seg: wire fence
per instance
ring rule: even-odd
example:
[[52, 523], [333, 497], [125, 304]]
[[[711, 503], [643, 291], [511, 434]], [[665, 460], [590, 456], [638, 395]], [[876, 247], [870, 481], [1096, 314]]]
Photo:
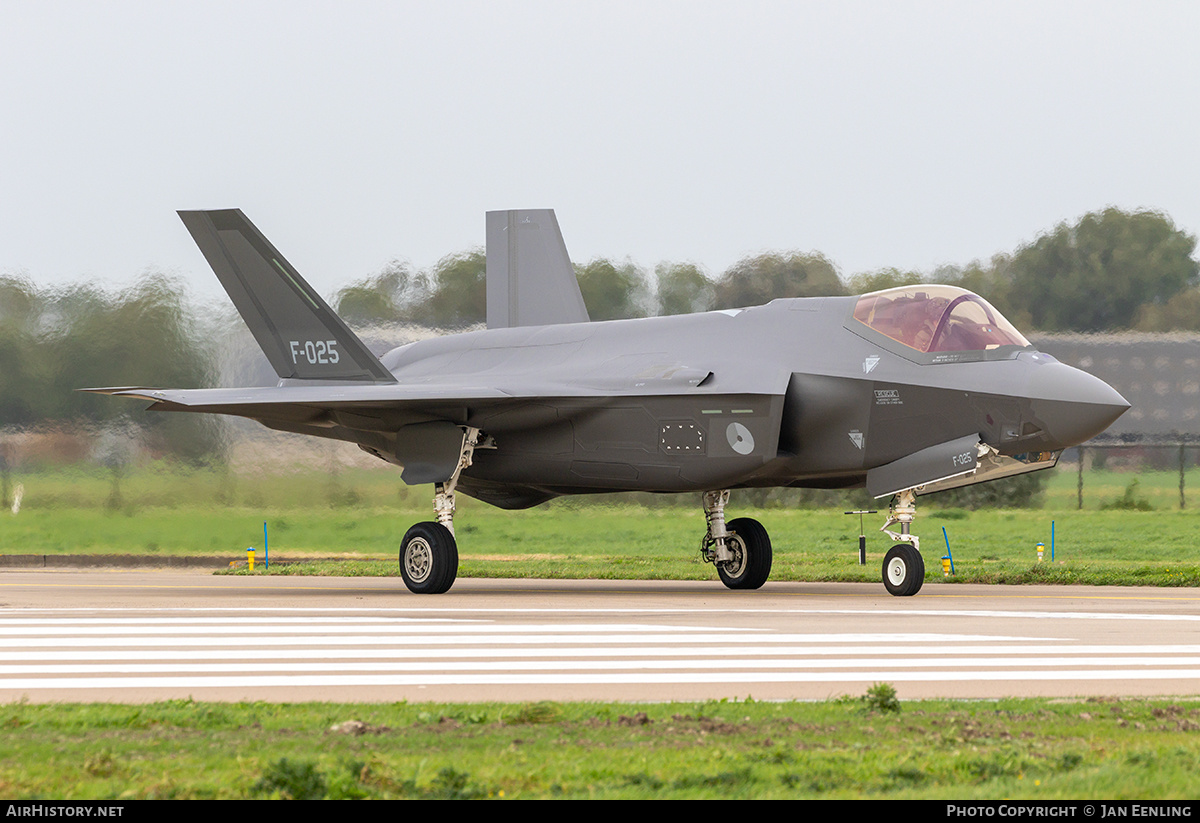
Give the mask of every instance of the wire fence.
[[[1088, 444], [1067, 451], [1060, 462], [1060, 471], [1074, 462], [1076, 478], [1076, 509], [1083, 509], [1091, 501], [1089, 497], [1102, 492], [1094, 488], [1094, 479], [1099, 472], [1116, 472], [1131, 475], [1124, 500], [1108, 501], [1106, 508], [1146, 508], [1139, 501], [1137, 487], [1141, 476], [1153, 474], [1156, 478], [1157, 498], [1163, 500], [1161, 476], [1172, 472], [1177, 478], [1178, 490], [1177, 505], [1180, 510], [1188, 508], [1188, 472], [1197, 468], [1197, 454], [1200, 444], [1179, 442], [1155, 443], [1110, 443]], [[1102, 487], [1109, 493], [1110, 484], [1106, 483]]]

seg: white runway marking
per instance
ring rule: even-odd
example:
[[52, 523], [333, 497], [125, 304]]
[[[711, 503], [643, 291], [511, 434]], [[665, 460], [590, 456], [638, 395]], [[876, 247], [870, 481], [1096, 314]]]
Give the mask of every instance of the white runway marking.
[[[388, 610], [337, 615], [297, 610], [245, 611], [217, 616], [163, 608], [132, 617], [60, 610], [0, 618], [0, 700], [51, 689], [60, 698], [75, 691], [82, 700], [93, 690], [158, 689], [202, 697], [209, 688], [264, 690], [291, 687], [335, 687], [353, 700], [353, 688], [474, 685], [738, 684], [1027, 681], [1194, 680], [1200, 684], [1200, 644], [1082, 645], [1067, 637], [940, 632], [785, 632], [731, 626], [673, 625], [642, 613], [642, 622], [523, 622], [513, 616], [457, 618], [401, 616]], [[1037, 612], [999, 612], [982, 615], [996, 619], [1037, 617]], [[1047, 614], [1049, 629], [1065, 633], [1064, 614]], [[705, 623], [719, 622], [721, 611], [704, 615]], [[1167, 616], [1162, 619], [1192, 621], [1193, 615]], [[921, 616], [952, 617], [951, 613], [928, 611]]]
[[862, 659], [814, 660], [779, 659], [699, 659], [627, 660], [462, 662], [383, 662], [323, 663], [301, 660], [285, 663], [200, 663], [167, 665], [150, 663], [0, 665], [0, 675], [57, 674], [149, 674], [182, 673], [198, 674], [269, 672], [430, 672], [589, 671], [676, 669], [720, 670], [741, 668], [806, 670], [811, 669], [892, 667], [905, 669], [920, 668], [971, 667], [1000, 669], [1026, 667], [1167, 666], [1200, 666], [1200, 656], [1178, 657], [1129, 658], [1108, 656], [1071, 658], [920, 658], [897, 660]]
[[728, 684], [842, 682], [970, 681], [1091, 680], [1200, 679], [1200, 669], [1143, 671], [1107, 670], [1060, 672], [982, 672], [902, 672], [887, 670], [864, 672], [800, 673], [741, 672], [733, 673], [612, 674], [594, 673], [585, 675], [564, 673], [537, 675], [506, 674], [352, 675], [243, 676], [235, 677], [212, 676], [199, 679], [194, 677], [120, 678], [107, 677], [83, 678], [15, 678], [3, 681], [3, 688], [19, 690], [160, 688], [194, 690], [200, 688], [229, 687], [259, 689], [297, 687], [508, 685], [587, 684], [668, 684], [723, 683]]

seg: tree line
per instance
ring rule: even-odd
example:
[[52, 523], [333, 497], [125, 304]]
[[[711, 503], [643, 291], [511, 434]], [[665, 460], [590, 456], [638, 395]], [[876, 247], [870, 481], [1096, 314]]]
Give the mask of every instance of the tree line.
[[[984, 296], [1023, 331], [1200, 330], [1200, 266], [1195, 259], [1196, 239], [1159, 212], [1109, 208], [1057, 226], [1011, 252], [961, 266], [944, 266], [928, 272], [887, 269], [842, 277], [835, 264], [820, 252], [771, 252], [746, 257], [715, 277], [693, 262], [663, 262], [649, 270], [627, 259], [600, 258], [575, 266], [583, 296], [592, 320], [608, 320], [752, 306], [777, 298], [856, 294], [896, 286], [935, 282], [961, 286]], [[219, 450], [215, 426], [202, 415], [141, 414], [128, 403], [75, 391], [88, 386], [139, 385], [190, 387], [220, 385], [214, 340], [220, 337], [205, 308], [188, 299], [179, 280], [150, 274], [128, 289], [110, 292], [89, 283], [56, 289], [39, 287], [26, 277], [0, 275], [0, 427], [110, 427], [135, 418], [151, 449], [192, 461], [207, 460]], [[352, 327], [406, 324], [456, 330], [484, 323], [486, 310], [485, 252], [473, 249], [447, 256], [425, 271], [398, 260], [340, 290], [330, 302]]]
[[[1200, 265], [1195, 258], [1196, 237], [1176, 227], [1167, 215], [1153, 211], [1124, 211], [1111, 207], [1059, 225], [1010, 253], [960, 266], [942, 266], [928, 273], [888, 268], [842, 278], [835, 264], [820, 252], [770, 252], [744, 258], [714, 278], [695, 263], [664, 262], [649, 270], [630, 261], [601, 258], [575, 266], [584, 300], [592, 320], [609, 320], [761, 305], [774, 298], [846, 295], [921, 283], [957, 285], [982, 295], [1023, 331], [1200, 330]], [[477, 249], [446, 257], [428, 270], [417, 270], [400, 260], [338, 292], [335, 302], [338, 311], [350, 324], [369, 325], [408, 321], [451, 330], [485, 322], [485, 251]]]
[[[87, 387], [152, 385], [186, 387], [213, 385], [216, 379], [214, 354], [208, 344], [211, 337], [199, 331], [200, 314], [185, 296], [178, 281], [150, 274], [128, 289], [112, 292], [85, 283], [59, 289], [38, 287], [24, 277], [0, 276], [0, 426], [7, 432], [52, 427], [70, 436], [94, 435], [101, 451], [114, 452], [104, 435], [130, 427], [131, 403], [78, 391]], [[217, 427], [199, 415], [137, 415], [140, 439], [153, 451], [199, 463], [218, 451]], [[7, 444], [0, 443], [0, 469], [8, 462]], [[103, 463], [121, 459], [113, 452], [98, 457]]]

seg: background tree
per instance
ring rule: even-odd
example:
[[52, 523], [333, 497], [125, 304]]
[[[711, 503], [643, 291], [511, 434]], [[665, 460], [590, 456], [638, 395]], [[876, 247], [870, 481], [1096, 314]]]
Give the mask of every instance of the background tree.
[[711, 309], [739, 308], [761, 305], [778, 298], [842, 295], [847, 293], [834, 265], [823, 254], [791, 252], [787, 253], [768, 253], [742, 259], [723, 274], [715, 284]]
[[41, 412], [39, 392], [35, 388], [48, 372], [46, 353], [38, 344], [37, 335], [42, 309], [37, 289], [26, 280], [15, 277], [0, 277], [0, 424], [23, 426], [35, 422]]
[[863, 294], [903, 286], [915, 285], [924, 281], [920, 273], [913, 271], [904, 271], [894, 268], [885, 268], [870, 272], [857, 273], [849, 278], [848, 287], [851, 294]]
[[1163, 305], [1184, 288], [1195, 285], [1200, 277], [1200, 267], [1191, 256], [1196, 246], [1196, 238], [1176, 228], [1166, 214], [1150, 211], [1126, 212], [1113, 208], [1087, 214], [1074, 225], [1060, 224], [1055, 230], [1018, 249], [995, 273], [1012, 284], [1008, 299], [1012, 307], [1027, 313], [1034, 328], [1045, 330], [1103, 331], [1130, 328], [1140, 307], [1146, 304]]
[[668, 263], [664, 262], [655, 267], [657, 314], [661, 316], [685, 314], [704, 311], [712, 301], [713, 291], [713, 284], [701, 268], [693, 263]]
[[582, 266], [576, 265], [575, 269], [583, 299], [591, 320], [597, 321], [643, 317], [647, 315], [646, 309], [649, 303], [649, 290], [645, 271], [627, 259], [621, 264], [605, 258], [598, 258]]
[[335, 312], [350, 325], [367, 326], [400, 322], [421, 322], [415, 314], [428, 298], [430, 289], [428, 276], [413, 271], [407, 262], [393, 259], [377, 275], [350, 284], [338, 292], [335, 299]]
[[1180, 330], [1193, 331], [1200, 331], [1200, 288], [1189, 288], [1174, 295], [1166, 304], [1152, 303], [1143, 304], [1138, 310], [1133, 325], [1136, 330], [1151, 332], [1163, 332]]
[[135, 404], [79, 392], [78, 388], [120, 385], [155, 385], [187, 388], [214, 385], [211, 350], [196, 332], [193, 312], [178, 281], [151, 274], [123, 292], [109, 293], [85, 284], [58, 291], [41, 290], [13, 278], [0, 279], [0, 376], [0, 426], [57, 426], [74, 432], [134, 421], [148, 437], [151, 448], [194, 462], [216, 456], [220, 444], [213, 422], [199, 415], [148, 414]]
[[446, 256], [435, 265], [432, 275], [432, 293], [424, 305], [429, 317], [424, 323], [440, 328], [457, 329], [486, 322], [486, 255], [484, 249], [478, 248], [469, 251]]

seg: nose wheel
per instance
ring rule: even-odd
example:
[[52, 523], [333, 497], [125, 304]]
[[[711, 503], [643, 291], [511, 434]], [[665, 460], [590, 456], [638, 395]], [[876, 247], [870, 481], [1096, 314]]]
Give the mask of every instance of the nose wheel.
[[882, 574], [885, 587], [889, 593], [895, 596], [911, 596], [916, 594], [923, 585], [925, 569], [922, 556], [912, 545], [902, 543], [894, 546], [888, 551], [883, 563]]

